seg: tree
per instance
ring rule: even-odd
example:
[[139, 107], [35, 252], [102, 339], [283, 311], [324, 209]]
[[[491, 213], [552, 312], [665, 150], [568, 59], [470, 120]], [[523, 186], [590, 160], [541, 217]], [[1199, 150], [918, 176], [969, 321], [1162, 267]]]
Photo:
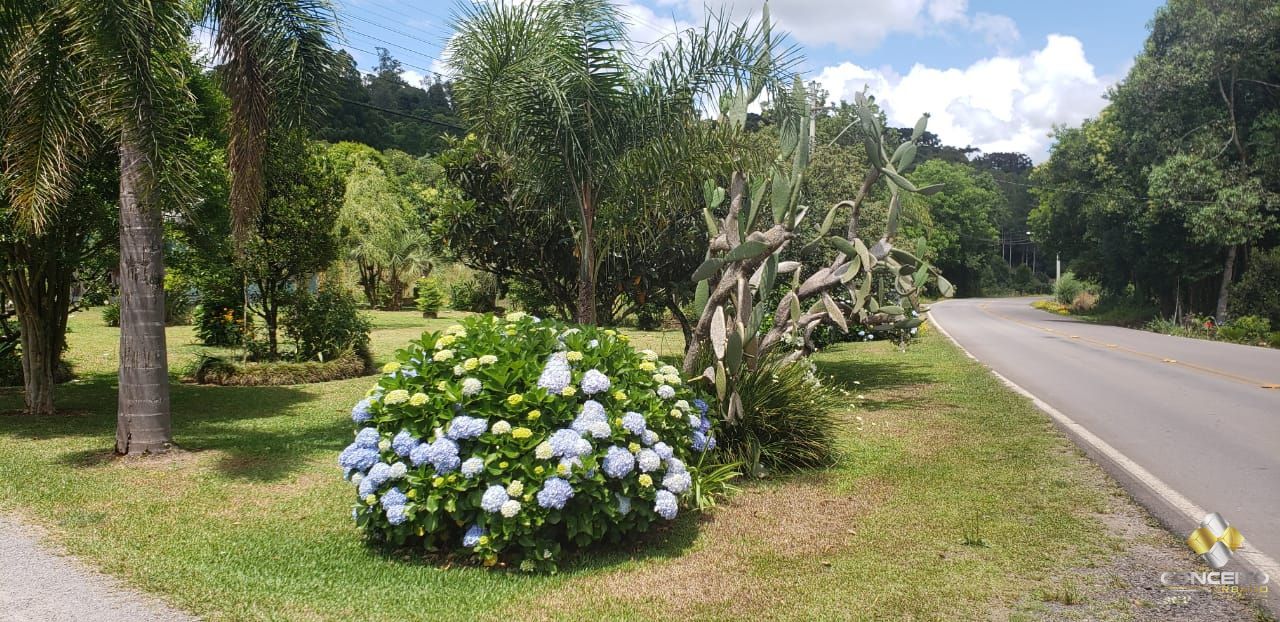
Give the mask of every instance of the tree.
[[61, 354], [64, 349], [67, 320], [72, 307], [72, 286], [77, 272], [90, 257], [101, 253], [111, 245], [118, 174], [113, 153], [101, 147], [74, 177], [75, 188], [64, 205], [50, 213], [42, 234], [32, 235], [15, 226], [16, 214], [6, 206], [0, 209], [0, 295], [14, 304], [19, 326], [25, 406], [28, 413], [42, 415], [54, 413], [54, 390]]
[[338, 248], [335, 226], [342, 203], [343, 181], [335, 172], [323, 146], [306, 140], [299, 131], [277, 134], [268, 150], [266, 164], [271, 173], [267, 178], [264, 190], [265, 205], [256, 216], [253, 229], [243, 245], [238, 264], [252, 286], [249, 298], [251, 310], [263, 320], [267, 334], [268, 354], [273, 360], [279, 356], [278, 340], [279, 312], [297, 287], [305, 287], [304, 279], [324, 269], [337, 258]]
[[636, 189], [613, 184], [613, 173], [629, 151], [646, 149], [666, 138], [687, 119], [698, 117], [697, 99], [712, 95], [760, 61], [762, 80], [789, 64], [786, 55], [760, 54], [766, 38], [743, 25], [734, 29], [723, 20], [709, 21], [700, 33], [691, 32], [664, 48], [656, 60], [643, 62], [631, 50], [619, 9], [608, 0], [559, 0], [541, 3], [494, 2], [467, 5], [449, 47], [449, 59], [458, 78], [452, 91], [460, 113], [487, 148], [512, 157], [524, 180], [537, 180], [536, 191], [549, 197], [544, 204], [560, 209], [573, 205], [574, 237], [578, 265], [576, 317], [579, 322], [596, 323], [597, 278], [602, 258], [598, 251], [597, 217], [613, 198]]
[[4, 96], [4, 144], [0, 156], [15, 174], [8, 181], [9, 198], [21, 227], [43, 234], [56, 208], [70, 194], [78, 156], [84, 153], [92, 127], [101, 127], [118, 146], [119, 169], [121, 329], [118, 413], [116, 451], [128, 454], [164, 451], [172, 444], [164, 324], [163, 212], [166, 200], [181, 194], [170, 192], [182, 176], [181, 155], [167, 150], [183, 142], [182, 103], [190, 98], [184, 80], [190, 27], [197, 22], [213, 25], [224, 86], [231, 102], [229, 160], [234, 229], [242, 235], [260, 203], [265, 132], [275, 102], [282, 122], [309, 108], [310, 97], [322, 91], [334, 57], [326, 42], [334, 20], [328, 5], [312, 0], [207, 0], [196, 5], [175, 1], [77, 0], [55, 3], [44, 0], [14, 0], [0, 14], [0, 53], [10, 74]]
[[[924, 207], [920, 211], [927, 219], [920, 228], [934, 254], [931, 260], [956, 284], [960, 295], [980, 295], [982, 270], [995, 257], [998, 232], [996, 225], [1005, 208], [1005, 200], [990, 174], [976, 170], [969, 165], [937, 159], [921, 163], [909, 178], [918, 186], [942, 185], [946, 191], [927, 196], [912, 197], [912, 202], [919, 202]], [[914, 233], [913, 228], [905, 230]]]

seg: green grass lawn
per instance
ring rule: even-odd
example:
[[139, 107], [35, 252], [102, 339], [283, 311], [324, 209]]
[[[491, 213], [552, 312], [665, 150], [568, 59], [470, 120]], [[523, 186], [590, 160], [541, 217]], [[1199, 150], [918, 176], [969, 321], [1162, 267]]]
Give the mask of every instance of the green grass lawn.
[[[67, 414], [48, 418], [0, 416], [0, 508], [48, 527], [53, 540], [97, 567], [211, 620], [567, 619], [638, 618], [661, 619], [977, 619], [1011, 607], [1071, 569], [1110, 554], [1096, 515], [1116, 499], [1095, 471], [1025, 400], [1010, 393], [934, 332], [903, 352], [883, 343], [838, 346], [818, 357], [820, 368], [850, 391], [850, 409], [840, 431], [844, 460], [824, 472], [754, 482], [706, 518], [689, 514], [625, 550], [578, 554], [554, 577], [443, 565], [366, 546], [349, 519], [351, 492], [333, 461], [352, 433], [347, 411], [371, 383], [369, 378], [290, 387], [172, 387], [174, 435], [185, 452], [158, 459], [113, 459], [115, 330], [104, 328], [95, 312], [73, 317], [69, 356], [85, 379], [59, 388], [58, 405]], [[405, 340], [452, 320], [424, 320], [415, 313], [372, 313], [374, 357], [382, 362]], [[174, 368], [199, 356], [188, 327], [169, 332]], [[634, 344], [674, 354], [680, 350], [679, 334], [633, 333]], [[21, 395], [0, 391], [0, 412], [18, 408]]]

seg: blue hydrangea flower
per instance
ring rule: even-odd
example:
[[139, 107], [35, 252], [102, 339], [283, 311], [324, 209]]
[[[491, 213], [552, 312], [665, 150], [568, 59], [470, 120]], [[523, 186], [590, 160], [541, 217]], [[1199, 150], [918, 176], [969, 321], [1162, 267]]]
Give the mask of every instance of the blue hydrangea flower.
[[659, 441], [659, 436], [654, 430], [645, 430], [642, 436], [642, 443], [648, 446], [652, 446]]
[[546, 389], [549, 393], [558, 394], [572, 382], [572, 372], [568, 362], [566, 352], [556, 352], [550, 356], [539, 378], [537, 386]]
[[470, 548], [475, 546], [479, 543], [479, 539], [486, 534], [486, 530], [478, 525], [473, 525], [468, 528], [463, 537], [463, 546]]
[[415, 446], [410, 452], [409, 459], [413, 466], [419, 466], [428, 461], [430, 453], [430, 444], [423, 442]]
[[388, 522], [393, 525], [399, 525], [403, 523], [407, 520], [406, 506], [398, 505], [386, 509], [386, 514]]
[[504, 486], [494, 484], [490, 486], [483, 495], [481, 501], [481, 508], [488, 512], [498, 512], [501, 508], [510, 498]]
[[687, 470], [683, 462], [678, 458], [673, 457], [666, 460], [666, 467], [668, 472], [683, 472]]
[[371, 419], [373, 415], [370, 409], [372, 402], [371, 398], [366, 397], [355, 404], [351, 411], [351, 417], [354, 422], [358, 423], [362, 423]]
[[716, 448], [717, 444], [716, 438], [712, 435], [708, 434], [707, 439], [706, 448], [707, 452]]
[[658, 442], [653, 446], [653, 450], [658, 454], [658, 456], [664, 460], [668, 460], [672, 458], [674, 453], [672, 448], [664, 442]]
[[607, 452], [603, 464], [603, 469], [606, 475], [616, 479], [624, 477], [632, 471], [635, 466], [635, 458], [627, 449], [615, 445], [610, 447]]
[[391, 468], [389, 464], [383, 462], [379, 462], [371, 467], [368, 473], [362, 481], [362, 485], [365, 482], [371, 482], [372, 487], [376, 488], [390, 479], [391, 472]]
[[674, 519], [677, 515], [678, 509], [676, 496], [671, 492], [664, 490], [656, 492], [654, 510], [665, 519], [670, 520]]
[[579, 433], [571, 429], [560, 429], [551, 435], [548, 441], [552, 448], [553, 456], [565, 458], [579, 456], [579, 441], [583, 441]]
[[410, 433], [406, 430], [402, 429], [392, 440], [392, 448], [396, 454], [402, 457], [408, 457], [410, 453], [418, 444], [418, 440]]
[[605, 374], [595, 369], [586, 370], [580, 385], [585, 395], [592, 395], [607, 391], [611, 388], [611, 381]]
[[379, 461], [379, 453], [374, 449], [363, 447], [353, 443], [344, 449], [340, 454], [338, 458], [338, 465], [349, 471], [358, 471], [362, 472], [367, 470]]
[[604, 439], [610, 437], [612, 434], [612, 430], [607, 422], [603, 421], [592, 422], [588, 427], [588, 432], [593, 438], [600, 439]]
[[449, 424], [447, 436], [451, 439], [458, 440], [476, 438], [488, 430], [488, 422], [484, 419], [472, 417], [465, 415], [460, 415], [453, 418]]
[[707, 436], [701, 431], [695, 429], [692, 433], [692, 449], [699, 452], [705, 451], [707, 447]]
[[646, 422], [644, 416], [636, 412], [626, 412], [622, 418], [622, 427], [636, 435], [643, 435], [646, 430]]
[[484, 460], [478, 457], [472, 457], [462, 462], [460, 468], [461, 473], [468, 478], [472, 477], [480, 473], [484, 467]]
[[640, 451], [636, 456], [637, 464], [641, 472], [652, 472], [661, 467], [661, 459], [657, 453], [652, 449], [647, 448]]
[[451, 472], [459, 467], [461, 460], [458, 455], [459, 448], [456, 442], [447, 438], [440, 438], [427, 445], [426, 460], [434, 466], [437, 474], [443, 474]]
[[356, 435], [354, 445], [371, 449], [377, 449], [380, 440], [380, 436], [376, 428], [367, 427], [360, 430]]
[[357, 488], [359, 496], [363, 497], [369, 494], [376, 492], [378, 484], [373, 480], [366, 478], [361, 480]]
[[704, 416], [708, 412], [709, 408], [708, 403], [701, 399], [695, 399], [692, 403], [696, 409], [697, 408]]
[[623, 496], [615, 493], [618, 504], [618, 510], [623, 515], [627, 515], [631, 511], [632, 501], [630, 497]]
[[662, 483], [663, 487], [675, 494], [680, 494], [688, 490], [691, 485], [691, 475], [686, 471], [677, 473], [673, 472], [668, 472], [664, 477]]
[[664, 384], [659, 386], [657, 390], [657, 395], [661, 398], [665, 400], [669, 400], [675, 397], [675, 390], [669, 385]]
[[385, 510], [395, 506], [402, 506], [406, 504], [408, 500], [406, 495], [400, 491], [398, 487], [393, 487], [381, 496], [381, 504]]
[[587, 400], [582, 406], [579, 414], [571, 424], [571, 428], [580, 435], [587, 434], [592, 424], [599, 422], [603, 422], [607, 423], [607, 415], [603, 406], [598, 402], [594, 400]]
[[562, 509], [568, 500], [574, 496], [574, 492], [571, 486], [566, 480], [556, 477], [552, 477], [545, 481], [542, 489], [537, 494], [537, 500], [539, 505], [544, 508], [553, 509]]

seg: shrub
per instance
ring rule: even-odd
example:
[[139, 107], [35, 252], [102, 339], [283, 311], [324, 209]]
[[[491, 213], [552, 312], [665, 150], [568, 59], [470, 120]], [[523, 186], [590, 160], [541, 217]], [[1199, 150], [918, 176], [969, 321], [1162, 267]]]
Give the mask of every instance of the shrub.
[[1250, 344], [1266, 344], [1270, 340], [1271, 324], [1269, 319], [1265, 317], [1247, 315], [1233, 319], [1229, 322], [1218, 327], [1217, 332], [1218, 338], [1225, 341]]
[[1055, 282], [1053, 292], [1056, 300], [1063, 305], [1071, 305], [1081, 293], [1086, 292], [1086, 284], [1080, 280], [1071, 272], [1066, 272]]
[[197, 338], [206, 346], [236, 346], [242, 344], [244, 335], [243, 314], [234, 306], [227, 306], [215, 304], [211, 302], [203, 302], [196, 306], [194, 314], [195, 320], [195, 331]]
[[837, 415], [848, 403], [840, 392], [822, 383], [809, 360], [791, 363], [778, 356], [773, 356], [754, 371], [743, 375], [738, 388], [744, 413], [737, 421], [723, 423], [720, 430], [720, 454], [725, 460], [742, 462], [752, 474], [761, 475], [766, 471], [788, 471], [831, 465], [836, 459], [835, 439], [838, 427]]
[[428, 276], [417, 280], [416, 286], [417, 296], [415, 300], [417, 308], [425, 317], [433, 318], [437, 316], [439, 309], [444, 305], [444, 294], [437, 280]]
[[495, 302], [497, 295], [496, 279], [490, 273], [479, 273], [472, 278], [456, 282], [452, 285], [450, 295], [452, 309], [482, 313], [487, 313], [495, 310]]
[[1098, 296], [1086, 290], [1082, 290], [1075, 295], [1070, 305], [1070, 309], [1072, 313], [1082, 314], [1090, 312], [1096, 307], [1098, 300]]
[[272, 386], [323, 382], [357, 377], [367, 374], [370, 366], [367, 359], [353, 352], [347, 352], [334, 359], [321, 362], [316, 361], [296, 362], [261, 362], [239, 363], [216, 357], [206, 357], [200, 361], [191, 377], [196, 383], [231, 386]]
[[469, 318], [443, 332], [427, 333], [398, 353], [370, 394], [353, 408], [352, 416], [359, 429], [354, 442], [342, 452], [338, 461], [357, 488], [355, 522], [377, 542], [459, 551], [487, 565], [518, 562], [522, 570], [554, 569], [563, 547], [621, 538], [647, 529], [658, 519], [674, 519], [680, 498], [688, 496], [694, 472], [684, 465], [699, 447], [715, 446], [705, 408], [671, 366], [658, 366], [656, 353], [633, 351], [622, 334], [593, 327], [573, 327], [515, 312], [502, 319], [486, 316]]
[[1239, 282], [1233, 285], [1231, 291], [1230, 308], [1232, 316], [1254, 315], [1266, 317], [1275, 325], [1280, 325], [1280, 247], [1266, 252], [1257, 252], [1250, 257], [1250, 261]]
[[103, 324], [109, 327], [120, 327], [120, 304], [118, 300], [111, 302], [104, 307], [102, 313]]
[[[9, 386], [19, 386], [23, 384], [23, 375], [22, 364], [17, 339], [12, 340], [0, 340], [0, 387]], [[6, 320], [0, 315], [0, 323]]]
[[285, 333], [296, 345], [295, 360], [300, 361], [325, 361], [334, 359], [347, 352], [351, 352], [368, 361], [370, 322], [360, 314], [355, 297], [337, 285], [326, 283], [313, 295], [304, 288], [294, 294], [285, 314]]

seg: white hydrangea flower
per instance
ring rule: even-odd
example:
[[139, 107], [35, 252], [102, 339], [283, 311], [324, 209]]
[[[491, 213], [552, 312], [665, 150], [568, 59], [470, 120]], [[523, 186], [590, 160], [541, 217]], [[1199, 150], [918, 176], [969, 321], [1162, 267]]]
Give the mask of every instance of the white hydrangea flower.
[[650, 349], [646, 349], [639, 351], [645, 361], [657, 361], [659, 357], [657, 353]]
[[508, 421], [501, 420], [493, 424], [491, 430], [493, 434], [500, 435], [506, 434], [511, 432], [512, 427]]
[[535, 449], [535, 457], [542, 460], [550, 459], [553, 454], [552, 446], [547, 442], [541, 442]]
[[462, 381], [462, 394], [468, 397], [476, 395], [481, 391], [483, 385], [480, 380], [472, 377], [468, 377]]
[[503, 517], [511, 518], [517, 515], [521, 509], [521, 504], [518, 500], [511, 499], [502, 504], [500, 508], [500, 511]]
[[479, 363], [483, 365], [488, 365], [496, 363], [498, 359], [495, 355], [483, 355], [479, 357]]
[[407, 465], [402, 462], [397, 462], [392, 464], [389, 473], [389, 478], [393, 480], [403, 478], [407, 473]]
[[401, 389], [397, 389], [387, 393], [383, 400], [385, 404], [390, 405], [400, 404], [408, 401], [410, 397], [408, 391]]

